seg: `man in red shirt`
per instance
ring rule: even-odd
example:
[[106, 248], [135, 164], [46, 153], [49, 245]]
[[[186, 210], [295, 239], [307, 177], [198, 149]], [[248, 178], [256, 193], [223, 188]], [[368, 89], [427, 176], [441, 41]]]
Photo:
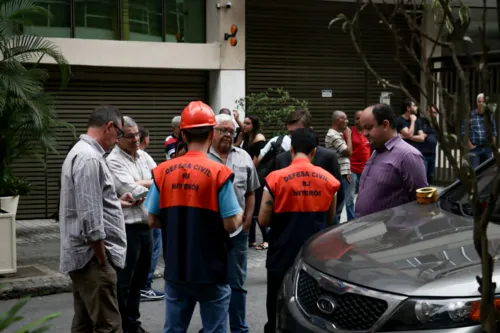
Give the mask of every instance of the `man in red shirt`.
[[[367, 138], [363, 135], [363, 131], [360, 122], [361, 115], [362, 111], [357, 111], [355, 115], [355, 125], [352, 129], [351, 133], [352, 147], [352, 154], [350, 158], [351, 176], [351, 187], [353, 190], [349, 193], [345, 193], [346, 209], [348, 222], [354, 218], [354, 197], [358, 190], [360, 177], [367, 162], [371, 155], [371, 148]], [[344, 131], [344, 137], [346, 135]]]

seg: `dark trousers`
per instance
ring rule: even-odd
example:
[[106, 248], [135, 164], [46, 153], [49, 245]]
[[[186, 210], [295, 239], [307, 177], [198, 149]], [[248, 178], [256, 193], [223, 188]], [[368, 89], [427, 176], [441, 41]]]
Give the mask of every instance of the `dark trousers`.
[[258, 224], [258, 220], [257, 220], [260, 208], [263, 192], [263, 187], [261, 187], [255, 191], [255, 203], [252, 222], [250, 227], [249, 234], [249, 243], [255, 243], [256, 241], [256, 225], [259, 225], [259, 227], [261, 231], [263, 239], [263, 242], [268, 242], [268, 229], [267, 227], [263, 227]]
[[434, 153], [425, 153], [423, 154], [426, 171], [428, 184], [431, 185], [433, 181], [434, 177], [436, 161], [436, 154]]
[[266, 308], [268, 320], [264, 327], [264, 333], [276, 333], [276, 320], [277, 302], [279, 291], [283, 282], [286, 273], [275, 272], [267, 270], [267, 285]]
[[142, 223], [138, 224], [126, 224], [127, 246], [126, 267], [118, 273], [118, 295], [119, 307], [122, 318], [123, 333], [134, 333], [140, 325], [139, 319], [140, 315], [139, 307], [140, 305], [140, 290], [143, 288], [147, 281], [151, 263], [152, 249], [152, 235], [148, 225]]
[[69, 273], [72, 283], [74, 315], [71, 327], [71, 333], [122, 333], [122, 326], [117, 298], [117, 273], [115, 269], [109, 261], [104, 265], [100, 265], [94, 257], [88, 264], [81, 269]]

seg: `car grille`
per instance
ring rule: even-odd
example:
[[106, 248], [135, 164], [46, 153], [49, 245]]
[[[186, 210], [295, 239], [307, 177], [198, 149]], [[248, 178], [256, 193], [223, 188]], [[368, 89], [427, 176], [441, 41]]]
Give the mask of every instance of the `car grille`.
[[[307, 314], [320, 317], [334, 324], [337, 328], [352, 331], [358, 331], [369, 330], [379, 319], [387, 309], [388, 305], [386, 301], [362, 295], [347, 293], [341, 295], [330, 292], [320, 287], [319, 282], [304, 271], [302, 269], [299, 274], [297, 289], [297, 297], [298, 301]], [[320, 311], [316, 304], [319, 298], [326, 296], [335, 302], [335, 307], [332, 314], [325, 314]]]

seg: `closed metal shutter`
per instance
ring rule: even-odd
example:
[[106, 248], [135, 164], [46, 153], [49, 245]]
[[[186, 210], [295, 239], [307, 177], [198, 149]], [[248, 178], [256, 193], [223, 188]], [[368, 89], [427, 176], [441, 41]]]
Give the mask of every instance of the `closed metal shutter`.
[[[74, 75], [67, 88], [61, 90], [59, 81], [55, 80], [49, 82], [48, 87], [53, 93], [59, 118], [75, 126], [77, 136], [86, 132], [88, 117], [95, 107], [104, 104], [110, 104], [118, 107], [122, 113], [135, 119], [139, 126], [143, 126], [150, 131], [150, 145], [147, 151], [157, 163], [164, 161], [164, 140], [171, 132], [171, 118], [180, 115], [184, 107], [192, 100], [207, 101], [207, 91], [208, 73], [200, 71], [132, 70], [105, 68], [72, 67]], [[75, 139], [67, 129], [59, 129], [58, 154], [50, 153], [46, 155], [46, 167], [34, 161], [23, 161], [16, 167], [16, 173], [33, 182], [33, 190], [28, 196], [21, 197], [17, 218], [22, 219], [47, 217], [56, 212], [59, 193], [58, 187], [61, 167], [69, 147]]]
[[[377, 86], [376, 82], [366, 71], [359, 55], [355, 52], [349, 35], [341, 30], [340, 23], [328, 30], [328, 23], [340, 13], [352, 16], [356, 8], [354, 3], [326, 1], [286, 0], [247, 0], [246, 17], [246, 69], [247, 93], [262, 92], [269, 88], [283, 87], [295, 97], [306, 100], [313, 118], [313, 125], [320, 137], [320, 143], [324, 145], [324, 138], [331, 125], [331, 115], [334, 110], [344, 110], [352, 122], [356, 111], [364, 108], [369, 104], [378, 103], [380, 91], [391, 91]], [[394, 48], [393, 35], [384, 29], [372, 16], [378, 14], [366, 12], [363, 16], [361, 29], [363, 36], [364, 48], [377, 70], [391, 81], [400, 81], [402, 71], [394, 59]], [[401, 93], [395, 91], [390, 104], [399, 108], [402, 99]], [[333, 98], [322, 97], [322, 90], [332, 90]]]

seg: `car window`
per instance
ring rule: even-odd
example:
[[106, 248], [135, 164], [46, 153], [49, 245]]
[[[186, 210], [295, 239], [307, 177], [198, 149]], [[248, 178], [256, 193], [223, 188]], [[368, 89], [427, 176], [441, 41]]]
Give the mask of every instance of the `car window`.
[[[462, 186], [462, 184], [458, 183], [440, 198], [441, 208], [445, 210], [459, 215], [472, 216], [473, 214], [472, 207], [469, 202], [468, 193]], [[494, 163], [490, 163], [477, 171], [477, 180], [481, 207], [484, 209], [493, 190], [498, 177], [500, 177], [499, 170]], [[500, 222], [500, 200], [498, 200], [494, 212], [491, 219]]]

